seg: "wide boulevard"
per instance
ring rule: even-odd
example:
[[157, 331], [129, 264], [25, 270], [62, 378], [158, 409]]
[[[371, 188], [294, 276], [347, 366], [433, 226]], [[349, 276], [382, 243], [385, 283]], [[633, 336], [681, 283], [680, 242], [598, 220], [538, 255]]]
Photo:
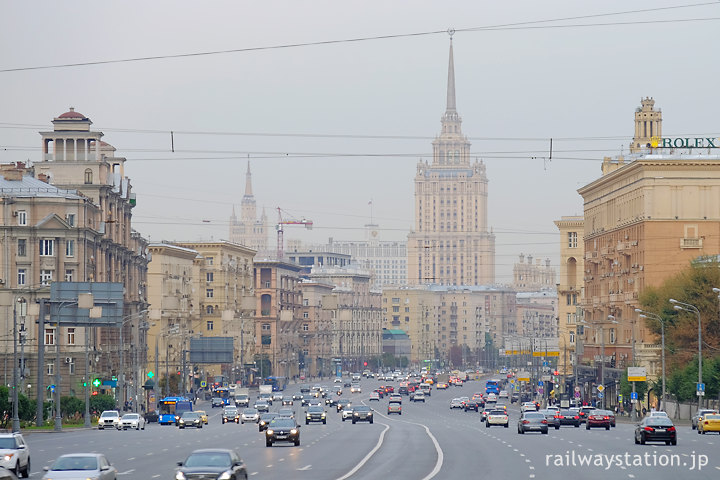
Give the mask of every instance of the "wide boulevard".
[[[387, 416], [387, 400], [368, 401], [370, 391], [385, 382], [364, 378], [361, 393], [351, 394], [346, 387], [342, 396], [371, 406], [375, 411], [374, 424], [342, 422], [334, 407], [329, 407], [327, 424], [304, 424], [304, 409], [296, 401], [295, 410], [300, 425], [301, 445], [280, 444], [268, 449], [256, 424], [221, 424], [220, 409], [211, 409], [208, 402], [198, 402], [195, 409], [203, 409], [209, 414], [209, 424], [198, 430], [148, 424], [144, 431], [132, 431], [69, 429], [56, 433], [24, 433], [31, 450], [31, 478], [42, 478], [42, 469], [61, 454], [77, 452], [103, 452], [118, 470], [120, 479], [173, 479], [176, 464], [194, 449], [216, 447], [237, 449], [247, 466], [249, 478], [292, 479], [461, 479], [484, 478], [519, 479], [545, 478], [614, 479], [630, 478], [677, 479], [720, 479], [720, 436], [699, 435], [687, 425], [678, 426], [678, 446], [659, 444], [635, 445], [633, 439], [634, 424], [620, 422], [612, 430], [564, 427], [547, 435], [533, 433], [517, 434], [518, 406], [510, 405], [510, 428], [486, 427], [480, 420], [480, 413], [449, 410], [450, 399], [484, 391], [483, 381], [469, 381], [463, 386], [441, 391], [433, 390], [426, 403], [413, 403], [403, 396], [402, 415]], [[300, 385], [292, 385], [283, 393], [291, 395], [299, 390]], [[332, 379], [320, 383], [332, 386]], [[280, 408], [276, 401], [271, 410]]]

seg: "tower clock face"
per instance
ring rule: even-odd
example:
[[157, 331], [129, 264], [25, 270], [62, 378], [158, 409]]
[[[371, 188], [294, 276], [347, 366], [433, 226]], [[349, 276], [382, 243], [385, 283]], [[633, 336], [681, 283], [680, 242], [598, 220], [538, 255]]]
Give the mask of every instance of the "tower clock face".
[[378, 232], [374, 230], [371, 233], [372, 236], [375, 237], [378, 235]]

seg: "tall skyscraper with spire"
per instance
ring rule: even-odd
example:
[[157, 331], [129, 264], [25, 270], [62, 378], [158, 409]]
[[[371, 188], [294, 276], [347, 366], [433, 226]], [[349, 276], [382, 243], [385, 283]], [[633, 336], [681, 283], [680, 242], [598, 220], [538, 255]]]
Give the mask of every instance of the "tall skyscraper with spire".
[[473, 285], [488, 285], [494, 283], [495, 261], [495, 235], [488, 230], [487, 215], [488, 182], [485, 165], [477, 160], [471, 163], [470, 154], [470, 143], [461, 131], [462, 120], [456, 109], [455, 76], [452, 39], [451, 38], [449, 57], [446, 111], [441, 120], [442, 130], [432, 143], [433, 157], [431, 164], [422, 160], [418, 163], [415, 181], [415, 230], [408, 235], [408, 260], [407, 264], [408, 284]]
[[229, 241], [249, 247], [258, 252], [257, 254], [266, 253], [268, 249], [267, 217], [264, 208], [259, 220], [257, 216], [257, 207], [252, 188], [252, 176], [250, 168], [250, 162], [248, 161], [246, 176], [246, 180], [245, 193], [241, 201], [241, 216], [239, 220], [236, 216], [234, 205], [230, 221]]

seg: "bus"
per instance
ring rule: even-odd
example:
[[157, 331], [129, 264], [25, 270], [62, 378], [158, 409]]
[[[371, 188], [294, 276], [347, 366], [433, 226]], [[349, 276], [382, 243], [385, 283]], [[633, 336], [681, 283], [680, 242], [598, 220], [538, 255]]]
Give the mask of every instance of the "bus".
[[286, 377], [278, 377], [273, 376], [265, 378], [263, 385], [272, 385], [272, 391], [283, 391], [287, 383]]
[[174, 396], [176, 397], [165, 397], [158, 402], [159, 413], [158, 422], [162, 425], [176, 424], [177, 421], [182, 413], [186, 411], [192, 411], [192, 401], [184, 397]]
[[486, 382], [486, 386], [485, 388], [486, 394], [493, 393], [497, 395], [499, 394], [500, 388], [500, 380], [495, 379], [491, 379]]
[[214, 397], [218, 397], [222, 399], [224, 405], [229, 405], [231, 400], [230, 389], [227, 387], [217, 387], [213, 389], [212, 394]]

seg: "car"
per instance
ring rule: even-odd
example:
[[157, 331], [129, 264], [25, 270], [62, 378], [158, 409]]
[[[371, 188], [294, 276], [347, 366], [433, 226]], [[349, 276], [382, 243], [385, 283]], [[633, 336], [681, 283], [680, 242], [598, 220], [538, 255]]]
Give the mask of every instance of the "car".
[[400, 385], [398, 389], [398, 394], [401, 395], [409, 395], [409, 390], [407, 385]]
[[719, 411], [712, 409], [699, 409], [691, 418], [691, 429], [694, 430], [698, 428], [699, 423], [706, 414], [717, 414]]
[[549, 428], [555, 428], [556, 430], [560, 428], [559, 420], [556, 416], [558, 411], [553, 410], [543, 409], [538, 412], [544, 414]]
[[351, 405], [351, 401], [348, 399], [344, 399], [342, 398], [337, 401], [336, 405], [336, 411], [339, 412], [345, 408]]
[[636, 425], [634, 436], [635, 444], [640, 444], [644, 445], [649, 441], [655, 441], [664, 442], [668, 445], [677, 445], [677, 434], [675, 426], [670, 418], [661, 416], [647, 416]]
[[506, 399], [509, 397], [508, 392], [505, 390], [500, 390], [498, 396], [499, 399], [505, 398]]
[[0, 433], [0, 466], [12, 471], [16, 475], [28, 478], [30, 474], [30, 450], [24, 439], [23, 435], [19, 433]]
[[475, 397], [471, 398], [464, 397], [467, 398], [463, 403], [464, 409], [465, 411], [469, 411], [471, 410], [477, 412], [479, 411], [481, 404], [479, 400]]
[[373, 391], [376, 393], [377, 393], [380, 399], [385, 398], [383, 397], [387, 394], [386, 393], [385, 389], [381, 387]]
[[281, 405], [284, 406], [292, 406], [294, 403], [292, 396], [283, 396], [281, 401]]
[[379, 401], [380, 399], [378, 392], [371, 392], [370, 394], [369, 401]]
[[594, 410], [587, 413], [586, 426], [586, 430], [589, 430], [594, 427], [602, 427], [607, 430], [611, 429], [610, 412], [606, 410]]
[[562, 426], [566, 425], [570, 425], [576, 428], [579, 428], [581, 424], [580, 418], [578, 412], [570, 409], [564, 409], [556, 412], [554, 417], [556, 421], [555, 428], [558, 429]]
[[350, 388], [351, 386], [351, 382], [347, 381], [346, 380], [343, 384], [343, 387], [346, 388]]
[[502, 409], [494, 409], [489, 412], [486, 418], [486, 429], [493, 425], [501, 425], [508, 429], [509, 425], [509, 417], [506, 411]]
[[247, 470], [243, 461], [235, 451], [230, 449], [215, 449], [202, 449], [193, 451], [183, 462], [178, 462], [178, 468], [174, 479], [180, 479], [191, 478], [239, 480], [247, 480], [248, 476]]
[[326, 412], [322, 406], [309, 406], [306, 412], [305, 420], [306, 426], [311, 422], [321, 422], [326, 425]]
[[294, 419], [295, 417], [295, 413], [293, 409], [289, 408], [282, 408], [278, 410], [277, 415], [279, 417], [287, 418], [291, 418]]
[[110, 464], [105, 455], [97, 453], [75, 453], [62, 455], [53, 462], [51, 466], [42, 468], [46, 472], [43, 478], [44, 480], [57, 479], [83, 479], [90, 478], [100, 480], [116, 480], [118, 472], [116, 468]]
[[304, 386], [302, 387], [300, 387], [300, 393], [303, 394], [311, 393], [310, 387]]
[[305, 406], [309, 405], [310, 402], [316, 398], [311, 394], [306, 394], [308, 393], [304, 394], [303, 395], [301, 401], [301, 406]]
[[517, 427], [519, 435], [531, 431], [539, 431], [543, 434], [548, 434], [549, 429], [547, 420], [544, 415], [538, 411], [524, 411], [519, 418]]
[[351, 387], [350, 392], [353, 393], [361, 393], [362, 391], [361, 386], [358, 384], [353, 384]]
[[402, 396], [398, 394], [393, 394], [389, 396], [388, 400], [389, 402], [393, 402], [402, 403]]
[[[188, 427], [203, 428], [203, 421], [201, 417], [196, 412], [192, 411], [183, 412], [177, 422], [179, 429], [185, 429], [183, 428]], [[223, 424], [225, 421], [223, 418]]]
[[102, 430], [105, 428], [117, 428], [120, 422], [120, 416], [119, 411], [115, 410], [107, 410], [102, 412], [99, 418], [98, 423], [98, 429]]
[[354, 406], [350, 405], [346, 405], [341, 411], [341, 419], [343, 422], [348, 419], [352, 419]]
[[519, 400], [519, 395], [516, 393], [512, 393], [510, 397], [510, 401], [512, 405], [512, 403], [517, 403]]
[[538, 411], [535, 403], [533, 402], [523, 402], [520, 408], [521, 413], [524, 412], [534, 411]]
[[401, 401], [398, 401], [391, 398], [389, 401], [387, 409], [387, 414], [389, 415], [392, 413], [396, 413], [399, 415], [403, 414], [402, 413], [402, 405]]
[[224, 406], [224, 402], [222, 398], [218, 397], [212, 397], [211, 402], [211, 408], [215, 408], [218, 407], [222, 408]]
[[269, 412], [270, 406], [270, 404], [267, 400], [263, 399], [257, 399], [254, 404], [254, 408], [258, 410], [260, 412]]
[[360, 421], [366, 421], [372, 424], [373, 422], [373, 411], [367, 406], [363, 405], [359, 405], [354, 407], [353, 408], [352, 423], [354, 424]]
[[208, 416], [205, 410], [195, 410], [196, 413], [198, 413], [203, 421], [203, 422], [206, 426], [208, 423]]
[[250, 398], [248, 394], [241, 393], [239, 394], [235, 394], [234, 398], [234, 402], [235, 406], [240, 407], [245, 407], [245, 408], [249, 407], [249, 404]]
[[283, 398], [283, 396], [282, 392], [276, 392], [272, 394], [271, 398], [272, 402], [276, 402], [277, 401], [281, 402]]
[[256, 400], [265, 400], [271, 406], [273, 402], [273, 398], [271, 393], [259, 393]]
[[596, 409], [595, 407], [589, 406], [583, 406], [578, 409], [578, 414], [580, 418], [581, 423], [585, 423], [588, 413]]
[[325, 398], [325, 405], [328, 406], [333, 406], [337, 403], [337, 399], [336, 398], [332, 396], [329, 396]]
[[231, 422], [240, 423], [240, 414], [236, 407], [226, 406], [223, 411], [221, 418], [223, 424]]
[[421, 402], [425, 403], [425, 395], [422, 391], [418, 391], [409, 399], [413, 402], [417, 402], [421, 401]]
[[265, 430], [271, 422], [273, 420], [279, 415], [274, 412], [269, 413], [263, 413], [260, 417], [258, 424], [258, 431], [261, 432]]
[[483, 409], [481, 413], [481, 421], [484, 422], [486, 421], [487, 417], [487, 415], [491, 412], [493, 408], [489, 407], [487, 407]]
[[12, 470], [8, 470], [4, 468], [0, 467], [0, 480], [17, 480], [18, 478]]
[[440, 382], [436, 384], [436, 389], [441, 390], [445, 390], [449, 388], [449, 386], [447, 383], [443, 382]]
[[333, 382], [336, 383], [342, 383], [342, 378], [338, 377], [336, 377]]
[[706, 413], [698, 424], [697, 428], [698, 434], [705, 434], [708, 432], [716, 432], [720, 433], [720, 414], [712, 413]]
[[485, 398], [486, 403], [497, 403], [497, 396], [496, 394], [491, 392], [492, 393], [487, 394], [486, 400]]
[[661, 416], [668, 417], [670, 416], [666, 413], [668, 412], [660, 411], [653, 411], [655, 410], [648, 412], [648, 416]]
[[293, 401], [302, 400], [303, 396], [303, 393], [299, 392], [297, 392], [292, 395], [292, 399]]
[[128, 413], [123, 415], [117, 428], [119, 430], [135, 429], [136, 430], [145, 430], [145, 420], [140, 414], [134, 413]]
[[292, 443], [296, 446], [300, 446], [300, 426], [296, 424], [295, 419], [283, 418], [277, 418], [273, 420], [265, 431], [265, 437], [266, 447], [272, 447], [274, 443], [281, 442], [287, 442]]
[[242, 424], [251, 422], [255, 423], [259, 422], [259, 417], [260, 415], [258, 410], [253, 408], [246, 408], [241, 412], [240, 419], [240, 423]]

